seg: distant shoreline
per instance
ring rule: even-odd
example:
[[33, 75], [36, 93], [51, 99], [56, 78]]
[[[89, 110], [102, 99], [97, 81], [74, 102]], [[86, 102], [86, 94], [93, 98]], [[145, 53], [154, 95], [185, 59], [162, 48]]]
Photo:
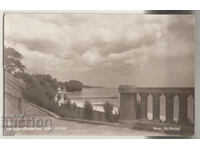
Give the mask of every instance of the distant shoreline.
[[84, 85], [83, 84], [83, 88], [104, 88], [106, 87], [96, 86]]

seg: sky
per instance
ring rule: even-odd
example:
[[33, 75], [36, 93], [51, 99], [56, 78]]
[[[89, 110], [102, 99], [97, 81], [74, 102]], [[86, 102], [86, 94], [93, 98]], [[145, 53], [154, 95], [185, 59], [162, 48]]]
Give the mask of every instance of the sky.
[[88, 85], [111, 87], [117, 87], [120, 85], [134, 85], [144, 87], [189, 87], [194, 86], [194, 28], [195, 20], [193, 15], [162, 15], [128, 14], [100, 14], [74, 13], [56, 14], [6, 13], [4, 19], [4, 33], [5, 47], [13, 47], [24, 56], [23, 63], [26, 67], [26, 72], [36, 74], [36, 73], [49, 74], [61, 81], [78, 80]]

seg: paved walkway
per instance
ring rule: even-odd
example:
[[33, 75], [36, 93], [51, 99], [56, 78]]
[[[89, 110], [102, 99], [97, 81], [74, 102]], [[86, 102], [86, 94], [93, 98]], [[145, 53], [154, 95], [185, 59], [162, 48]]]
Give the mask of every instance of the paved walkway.
[[116, 127], [105, 125], [101, 125], [84, 123], [74, 122], [72, 121], [60, 120], [50, 116], [45, 112], [27, 103], [24, 103], [24, 114], [27, 116], [33, 115], [36, 118], [44, 119], [48, 119], [52, 121], [52, 128], [51, 130], [46, 128], [47, 129], [37, 130], [27, 130], [19, 131], [15, 134], [18, 135], [31, 135], [29, 136], [36, 135], [47, 135], [52, 136], [56, 135], [61, 136], [162, 136], [167, 134], [161, 133], [152, 132], [136, 130], [128, 128], [120, 127]]

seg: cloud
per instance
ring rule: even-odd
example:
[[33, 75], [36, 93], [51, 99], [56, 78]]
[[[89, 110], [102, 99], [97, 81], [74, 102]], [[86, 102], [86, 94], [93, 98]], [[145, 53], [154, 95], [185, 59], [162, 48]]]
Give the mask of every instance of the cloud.
[[[180, 72], [184, 72], [189, 67], [193, 68], [194, 52], [194, 16], [190, 15], [151, 15], [117, 14], [41, 14], [9, 13], [5, 15], [5, 27], [4, 32], [6, 44], [17, 48], [25, 57], [24, 62], [27, 67], [29, 72], [49, 73], [61, 80], [79, 79], [92, 84], [105, 85], [109, 82], [109, 86], [115, 86], [121, 83], [133, 83], [144, 84], [145, 79], [144, 75], [151, 74], [151, 78], [155, 84], [162, 83], [165, 77], [163, 68], [167, 69], [172, 68], [171, 74], [175, 85], [180, 84], [177, 73], [172, 73], [181, 68]], [[163, 61], [170, 61], [170, 66], [164, 64], [158, 65], [151, 60], [153, 59], [159, 63]], [[180, 67], [184, 61], [188, 62], [186, 66]], [[180, 55], [180, 58], [170, 60], [170, 58], [178, 58]], [[40, 70], [38, 66], [44, 66]], [[190, 72], [191, 78], [194, 72]], [[193, 86], [193, 81], [189, 84]], [[91, 78], [95, 76], [96, 80]], [[190, 83], [187, 81], [186, 86]], [[157, 80], [159, 76], [160, 81]], [[105, 75], [107, 77], [101, 77]]]
[[87, 60], [91, 63], [93, 64], [97, 62], [99, 62], [104, 59], [99, 55], [97, 50], [92, 50], [90, 51], [86, 51], [82, 56], [82, 58], [86, 60], [87, 62]]
[[21, 40], [20, 43], [24, 45], [25, 47], [26, 45], [26, 48], [30, 50], [37, 51], [44, 53], [48, 53], [55, 52], [59, 49], [59, 46], [57, 46], [57, 43], [53, 41], [49, 41], [48, 39], [32, 39], [30, 40]]
[[187, 41], [191, 42], [194, 41], [194, 18], [195, 17], [191, 18], [191, 15], [183, 15], [185, 16], [181, 16], [178, 20], [177, 17], [173, 17], [170, 21], [167, 27], [167, 28], [171, 34], [173, 34], [175, 38], [180, 38], [187, 42]]

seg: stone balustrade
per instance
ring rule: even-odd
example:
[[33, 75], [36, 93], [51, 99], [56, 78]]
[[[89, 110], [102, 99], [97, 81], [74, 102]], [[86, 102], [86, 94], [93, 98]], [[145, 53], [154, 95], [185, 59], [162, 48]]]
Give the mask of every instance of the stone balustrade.
[[137, 107], [137, 95], [140, 95], [141, 99], [140, 108], [140, 116], [139, 120], [148, 120], [147, 116], [148, 112], [147, 108], [148, 104], [148, 96], [151, 95], [153, 100], [152, 105], [152, 113], [153, 117], [151, 121], [160, 121], [160, 99], [161, 95], [164, 95], [166, 99], [165, 108], [166, 112], [165, 113], [165, 123], [173, 123], [174, 121], [174, 97], [178, 95], [179, 101], [179, 116], [178, 120], [180, 124], [187, 124], [188, 120], [188, 97], [192, 95], [194, 99], [194, 88], [182, 88], [184, 87], [176, 88], [162, 88], [164, 87], [158, 88], [142, 88], [131, 85], [122, 85], [119, 87], [120, 97], [120, 121], [134, 121], [139, 119], [136, 116]]

